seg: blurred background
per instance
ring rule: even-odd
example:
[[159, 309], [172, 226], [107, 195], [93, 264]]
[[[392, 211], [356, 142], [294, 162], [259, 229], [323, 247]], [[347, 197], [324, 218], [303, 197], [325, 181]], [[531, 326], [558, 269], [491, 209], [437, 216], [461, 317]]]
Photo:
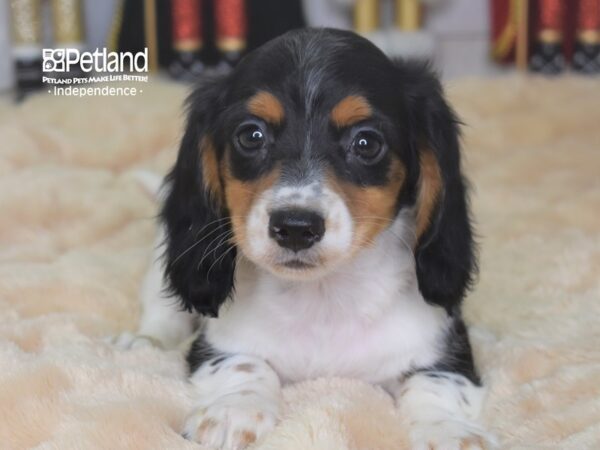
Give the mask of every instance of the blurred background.
[[[600, 449], [600, 158], [600, 0], [0, 0], [0, 368], [0, 448], [169, 448], [192, 448], [180, 435], [181, 421], [190, 412], [182, 361], [178, 354], [144, 347], [125, 353], [109, 349], [103, 338], [137, 329], [140, 310], [138, 290], [152, 257], [156, 233], [157, 194], [147, 174], [164, 175], [176, 159], [184, 117], [181, 105], [189, 89], [188, 81], [206, 72], [228, 72], [245, 52], [286, 31], [308, 25], [354, 29], [368, 37], [391, 56], [430, 57], [445, 81], [448, 98], [462, 120], [462, 165], [472, 185], [471, 200], [480, 249], [480, 276], [475, 290], [466, 299], [464, 314], [471, 331], [476, 359], [490, 391], [485, 416], [505, 449]], [[380, 392], [363, 390], [352, 398], [336, 379], [334, 390], [327, 384], [308, 384], [305, 392], [294, 387], [284, 397], [299, 403], [288, 407], [292, 417], [312, 417], [312, 423], [290, 422], [281, 430], [295, 430], [310, 443], [329, 428], [348, 434], [342, 439], [362, 448], [382, 448], [368, 440], [397, 434], [396, 420], [376, 412]], [[134, 74], [150, 80], [126, 80], [129, 74], [100, 88], [132, 85], [144, 92], [138, 96], [55, 95], [51, 84], [42, 85], [43, 51], [89, 50], [139, 52], [148, 48], [148, 72]], [[58, 82], [83, 78], [82, 86], [107, 72], [84, 73], [75, 66], [71, 72], [45, 71]], [[260, 448], [286, 448], [273, 439]], [[326, 411], [339, 411], [340, 419], [326, 419]], [[368, 409], [360, 406], [369, 397]]]
[[588, 74], [600, 73], [600, 0], [120, 0], [0, 0], [0, 92], [7, 93], [17, 89], [28, 91], [41, 87], [41, 48], [75, 48], [86, 50], [102, 48], [119, 51], [138, 51], [148, 46], [151, 71], [178, 79], [190, 79], [205, 71], [230, 69], [243, 53], [288, 30], [304, 26], [329, 26], [356, 30], [369, 38], [391, 56], [417, 56], [431, 59], [445, 80], [469, 76], [496, 76], [517, 69], [557, 74], [573, 71]]

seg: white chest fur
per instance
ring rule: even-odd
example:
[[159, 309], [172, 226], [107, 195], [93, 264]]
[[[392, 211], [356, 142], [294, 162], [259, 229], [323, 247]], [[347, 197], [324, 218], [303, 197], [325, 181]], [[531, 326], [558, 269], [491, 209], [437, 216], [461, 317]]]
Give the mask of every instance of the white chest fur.
[[401, 230], [395, 229], [382, 233], [373, 247], [362, 251], [350, 262], [318, 281], [296, 282], [282, 280], [242, 259], [237, 267], [235, 299], [222, 306], [218, 319], [209, 319], [205, 329], [207, 340], [219, 350], [258, 356], [267, 360], [284, 381], [294, 381], [321, 376], [344, 376], [362, 379], [374, 383], [381, 383], [415, 368], [428, 366], [439, 358], [449, 318], [444, 310], [425, 303], [418, 289], [411, 247], [400, 238]]

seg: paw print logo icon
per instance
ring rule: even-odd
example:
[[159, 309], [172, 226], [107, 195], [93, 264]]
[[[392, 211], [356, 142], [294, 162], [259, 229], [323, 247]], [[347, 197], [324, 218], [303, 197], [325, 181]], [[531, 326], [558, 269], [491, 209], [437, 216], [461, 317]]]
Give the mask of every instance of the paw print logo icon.
[[62, 49], [43, 49], [43, 72], [65, 72], [65, 66], [66, 52]]

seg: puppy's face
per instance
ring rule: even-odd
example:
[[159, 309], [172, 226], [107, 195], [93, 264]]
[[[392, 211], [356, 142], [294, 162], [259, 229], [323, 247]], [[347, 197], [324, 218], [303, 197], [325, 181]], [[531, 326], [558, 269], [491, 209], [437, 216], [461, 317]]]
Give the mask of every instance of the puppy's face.
[[308, 60], [298, 60], [293, 48], [263, 49], [249, 56], [234, 72], [227, 95], [226, 110], [220, 115], [214, 136], [206, 136], [201, 150], [205, 180], [222, 201], [231, 219], [234, 242], [248, 259], [282, 277], [297, 279], [315, 277], [331, 270], [363, 248], [372, 244], [377, 235], [393, 221], [398, 211], [400, 194], [406, 180], [409, 153], [402, 108], [391, 62], [376, 49], [364, 41], [344, 46], [342, 40], [334, 50], [317, 44]]
[[414, 247], [418, 284], [425, 298], [450, 309], [462, 298], [475, 266], [465, 190], [461, 176], [457, 123], [434, 75], [423, 64], [392, 62], [368, 41], [352, 33], [332, 30], [300, 30], [281, 36], [246, 56], [229, 76], [203, 81], [190, 97], [187, 125], [176, 163], [167, 180], [170, 187], [162, 212], [167, 238], [165, 270], [171, 291], [182, 299], [185, 306], [213, 316], [232, 292], [237, 254], [282, 278], [309, 279], [324, 275], [369, 245], [400, 216], [415, 235]]

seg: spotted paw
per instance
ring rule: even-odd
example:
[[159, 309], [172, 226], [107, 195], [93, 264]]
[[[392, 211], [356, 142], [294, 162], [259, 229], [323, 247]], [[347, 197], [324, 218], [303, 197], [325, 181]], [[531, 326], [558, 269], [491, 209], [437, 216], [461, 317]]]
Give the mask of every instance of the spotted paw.
[[258, 440], [275, 426], [277, 419], [277, 407], [255, 398], [253, 402], [244, 402], [236, 403], [229, 401], [218, 402], [205, 408], [199, 408], [192, 413], [186, 421], [182, 435], [186, 438], [211, 448], [226, 450], [239, 450], [244, 449]]
[[494, 437], [477, 425], [471, 422], [456, 420], [442, 420], [429, 423], [417, 423], [412, 425], [410, 432], [410, 436], [413, 450], [491, 450], [497, 448], [497, 443]]

